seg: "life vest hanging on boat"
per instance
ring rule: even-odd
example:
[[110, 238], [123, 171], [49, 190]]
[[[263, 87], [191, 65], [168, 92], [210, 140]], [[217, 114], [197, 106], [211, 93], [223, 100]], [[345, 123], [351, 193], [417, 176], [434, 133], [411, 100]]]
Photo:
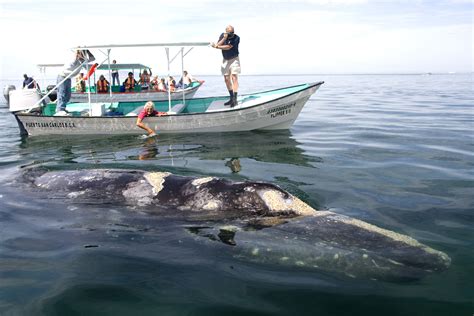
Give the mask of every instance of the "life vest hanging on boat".
[[95, 63], [89, 70], [85, 77], [84, 76], [84, 80], [86, 80], [90, 78], [90, 77], [95, 71], [98, 66], [98, 63]]

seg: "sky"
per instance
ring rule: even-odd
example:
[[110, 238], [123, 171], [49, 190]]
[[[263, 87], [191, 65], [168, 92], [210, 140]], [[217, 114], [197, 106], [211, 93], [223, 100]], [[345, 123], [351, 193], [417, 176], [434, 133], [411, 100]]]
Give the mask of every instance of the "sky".
[[[241, 40], [239, 49], [243, 75], [278, 74], [440, 73], [473, 71], [473, 0], [445, 0], [433, 1], [411, 0], [390, 1], [352, 0], [297, 0], [291, 1], [259, 0], [192, 0], [145, 1], [141, 0], [47, 0], [0, 0], [0, 37], [2, 44], [0, 51], [0, 78], [19, 78], [24, 73], [39, 76], [38, 63], [63, 63], [71, 58], [71, 48], [82, 45], [123, 44], [175, 42], [215, 42], [228, 24], [233, 25]], [[110, 57], [124, 63], [140, 63], [150, 66], [156, 74], [167, 74], [166, 59], [163, 48], [112, 49]], [[194, 75], [220, 75], [221, 51], [208, 47], [200, 47], [192, 50], [185, 59], [185, 68]], [[181, 62], [177, 59], [172, 65], [172, 72], [179, 73]], [[102, 59], [102, 52], [94, 51], [95, 55]], [[172, 56], [178, 51], [171, 49]]]

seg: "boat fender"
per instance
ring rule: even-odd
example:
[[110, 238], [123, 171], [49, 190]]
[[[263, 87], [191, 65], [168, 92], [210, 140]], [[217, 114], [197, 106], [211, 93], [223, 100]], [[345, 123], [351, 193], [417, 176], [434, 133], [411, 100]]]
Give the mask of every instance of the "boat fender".
[[90, 78], [90, 77], [95, 71], [98, 66], [98, 63], [95, 63], [89, 70], [87, 74], [84, 78], [84, 80], [86, 80]]
[[5, 99], [6, 99], [8, 105], [9, 101], [9, 95], [10, 91], [14, 90], [17, 88], [13, 85], [6, 85], [4, 88], [3, 94]]

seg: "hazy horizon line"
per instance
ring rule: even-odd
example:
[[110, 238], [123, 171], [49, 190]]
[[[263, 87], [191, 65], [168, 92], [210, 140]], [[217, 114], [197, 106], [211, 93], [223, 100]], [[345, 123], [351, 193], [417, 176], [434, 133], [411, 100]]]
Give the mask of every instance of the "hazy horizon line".
[[[249, 77], [254, 76], [314, 76], [353, 76], [376, 75], [384, 76], [387, 75], [405, 75], [409, 76], [414, 75], [457, 75], [474, 74], [472, 70], [471, 72], [418, 72], [388, 73], [292, 73], [270, 74], [242, 74], [238, 76], [244, 77], [249, 76]], [[223, 75], [217, 74], [192, 74], [197, 77], [201, 76], [212, 77], [220, 77]], [[0, 78], [0, 80], [4, 81], [13, 80], [23, 80], [23, 76], [21, 75], [17, 78]], [[46, 77], [44, 79], [49, 80], [55, 80], [57, 77]], [[43, 79], [37, 76], [33, 76], [37, 79]]]

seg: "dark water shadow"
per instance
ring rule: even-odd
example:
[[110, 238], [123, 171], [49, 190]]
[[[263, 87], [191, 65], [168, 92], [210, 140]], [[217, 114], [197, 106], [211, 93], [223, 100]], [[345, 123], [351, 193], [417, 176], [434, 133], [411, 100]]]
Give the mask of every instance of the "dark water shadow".
[[[197, 159], [205, 161], [223, 161], [223, 165], [227, 165], [234, 172], [238, 172], [239, 168], [235, 163], [235, 159], [250, 159], [254, 161], [306, 167], [312, 168], [322, 162], [321, 158], [307, 155], [289, 130], [282, 131], [263, 131], [232, 133], [217, 133], [170, 135], [165, 134], [155, 138], [144, 139], [140, 137], [127, 135], [119, 136], [54, 136], [24, 137], [20, 145], [20, 155], [24, 158], [35, 157], [33, 164], [50, 163], [94, 163], [98, 164], [131, 163], [141, 161], [155, 161], [175, 159]], [[180, 165], [186, 167], [185, 163]]]

